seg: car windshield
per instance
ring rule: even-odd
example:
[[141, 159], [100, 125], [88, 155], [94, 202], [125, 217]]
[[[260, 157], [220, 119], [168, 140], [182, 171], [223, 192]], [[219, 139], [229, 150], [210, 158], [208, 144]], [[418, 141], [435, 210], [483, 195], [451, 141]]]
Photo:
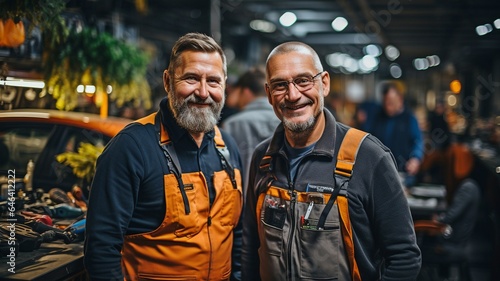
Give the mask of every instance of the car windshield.
[[27, 164], [30, 160], [36, 161], [44, 148], [52, 131], [52, 126], [25, 127], [21, 126], [12, 127], [9, 126], [0, 128], [0, 169], [14, 169], [22, 171], [25, 171]]

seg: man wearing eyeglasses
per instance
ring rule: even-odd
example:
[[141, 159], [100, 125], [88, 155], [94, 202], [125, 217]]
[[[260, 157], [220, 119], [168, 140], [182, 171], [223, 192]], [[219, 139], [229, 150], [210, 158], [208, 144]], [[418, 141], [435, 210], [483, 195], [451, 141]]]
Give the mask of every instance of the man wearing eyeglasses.
[[419, 272], [421, 260], [420, 251], [416, 243], [412, 219], [396, 168], [394, 158], [388, 149], [375, 137], [337, 122], [330, 112], [324, 108], [324, 98], [328, 95], [330, 87], [330, 76], [323, 68], [316, 52], [308, 45], [298, 42], [288, 42], [277, 46], [269, 55], [266, 64], [266, 90], [268, 99], [281, 122], [271, 138], [258, 145], [252, 157], [244, 221], [243, 247], [242, 252], [243, 280], [410, 280], [415, 280]]

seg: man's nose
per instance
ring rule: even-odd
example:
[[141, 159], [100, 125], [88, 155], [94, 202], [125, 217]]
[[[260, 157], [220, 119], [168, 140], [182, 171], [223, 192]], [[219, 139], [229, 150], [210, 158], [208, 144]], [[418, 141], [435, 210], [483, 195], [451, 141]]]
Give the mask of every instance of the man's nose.
[[289, 100], [294, 101], [300, 99], [300, 97], [302, 94], [298, 89], [296, 85], [292, 82], [289, 82], [288, 85], [288, 90], [286, 95], [287, 95]]
[[201, 79], [197, 90], [195, 93], [198, 96], [203, 99], [209, 98], [208, 97], [209, 95], [207, 83], [205, 79]]

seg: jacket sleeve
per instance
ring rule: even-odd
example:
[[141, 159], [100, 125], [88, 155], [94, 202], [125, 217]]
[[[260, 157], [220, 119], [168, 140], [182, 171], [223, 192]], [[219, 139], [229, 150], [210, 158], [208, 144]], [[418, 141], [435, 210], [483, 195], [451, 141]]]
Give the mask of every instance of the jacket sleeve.
[[84, 261], [90, 280], [123, 280], [121, 265], [121, 251], [125, 234], [135, 206], [139, 187], [138, 180], [143, 172], [142, 152], [140, 147], [129, 135], [119, 134], [110, 142], [97, 161], [96, 171], [89, 197], [89, 203], [86, 222], [86, 232], [84, 251]]
[[421, 260], [420, 250], [417, 246], [412, 217], [408, 205], [396, 168], [393, 156], [387, 151], [373, 166], [371, 196], [373, 196], [373, 207], [372, 224], [370, 227], [376, 240], [376, 244], [380, 245], [381, 254], [384, 260], [381, 280], [401, 281], [406, 280], [410, 281], [416, 279], [420, 270]]
[[255, 281], [259, 281], [260, 279], [259, 260], [258, 251], [260, 244], [257, 226], [256, 210], [256, 206], [258, 194], [256, 194], [255, 179], [258, 172], [258, 162], [260, 158], [254, 153], [251, 163], [249, 175], [249, 182], [246, 197], [246, 201], [243, 218], [243, 237], [242, 260], [243, 267], [242, 270], [242, 280]]

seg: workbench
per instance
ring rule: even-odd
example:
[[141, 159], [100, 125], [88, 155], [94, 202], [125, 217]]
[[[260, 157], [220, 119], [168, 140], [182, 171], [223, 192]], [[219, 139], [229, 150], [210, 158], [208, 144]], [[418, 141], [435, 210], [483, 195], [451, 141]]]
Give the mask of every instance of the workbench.
[[16, 257], [15, 262], [15, 273], [10, 272], [9, 258], [6, 256], [0, 256], [0, 280], [4, 280], [8, 281], [12, 280], [21, 281], [19, 280], [48, 281], [85, 280], [85, 272], [83, 262], [83, 243], [64, 244], [63, 242], [53, 242], [51, 243], [42, 243], [39, 249], [29, 252], [19, 252]]

